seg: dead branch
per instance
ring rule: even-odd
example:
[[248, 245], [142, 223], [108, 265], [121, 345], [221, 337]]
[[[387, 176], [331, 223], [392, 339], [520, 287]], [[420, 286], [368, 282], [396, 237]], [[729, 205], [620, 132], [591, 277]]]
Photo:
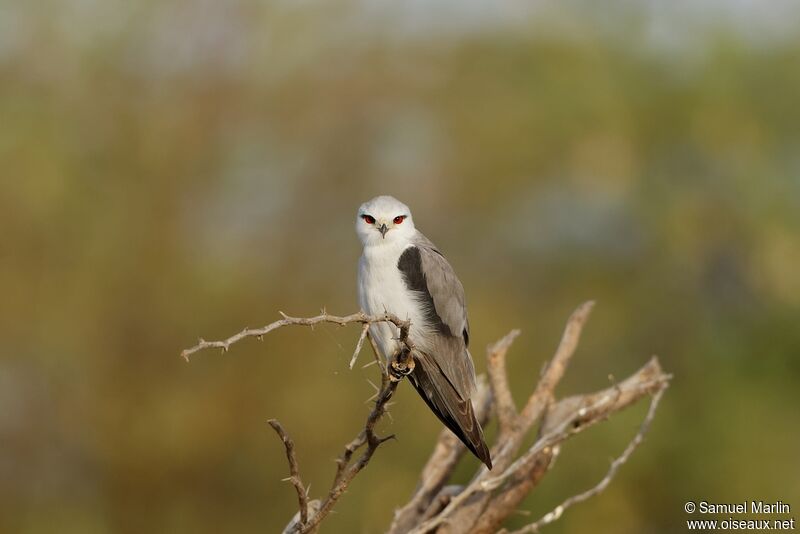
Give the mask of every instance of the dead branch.
[[[514, 531], [509, 534], [525, 534], [538, 532], [541, 527], [553, 522], [560, 518], [565, 510], [573, 505], [584, 501], [602, 492], [612, 481], [620, 466], [627, 462], [631, 455], [643, 440], [655, 416], [657, 408], [665, 389], [663, 388], [658, 390], [653, 394], [647, 414], [640, 426], [639, 430], [620, 456], [613, 461], [605, 476], [595, 486], [584, 492], [568, 498], [540, 519], [520, 529]], [[504, 530], [500, 532], [508, 532]]]
[[363, 324], [361, 334], [359, 338], [352, 357], [350, 362], [349, 367], [352, 370], [357, 360], [357, 358], [363, 346], [363, 344], [368, 334], [370, 326], [369, 322]]
[[[300, 527], [297, 533], [302, 534], [312, 532], [329, 513], [355, 477], [370, 461], [374, 453], [381, 444], [395, 437], [393, 434], [385, 437], [378, 437], [374, 430], [376, 424], [386, 411], [386, 406], [396, 389], [399, 382], [385, 379], [375, 402], [375, 406], [368, 416], [364, 430], [352, 441], [345, 448], [344, 452], [337, 461], [337, 472], [330, 490], [327, 496], [323, 501], [318, 512], [309, 519], [308, 523]], [[355, 463], [350, 466], [350, 461], [354, 453], [366, 443], [367, 448]]]
[[[446, 506], [408, 531], [412, 534], [422, 534], [434, 531], [438, 533], [487, 533], [496, 531], [507, 517], [516, 510], [517, 505], [538, 483], [551, 467], [563, 441], [635, 402], [646, 395], [654, 395], [668, 386], [669, 375], [664, 374], [655, 358], [629, 378], [620, 384], [597, 393], [570, 397], [558, 403], [554, 403], [554, 391], [564, 374], [577, 347], [582, 330], [594, 304], [588, 302], [578, 308], [569, 319], [560, 343], [550, 363], [545, 367], [538, 384], [523, 409], [511, 423], [501, 424], [501, 430], [492, 451], [495, 468], [491, 472], [481, 467], [460, 493], [450, 498]], [[490, 374], [503, 372], [505, 352], [499, 357], [491, 351], [499, 345], [506, 351], [511, 340], [505, 339], [489, 349], [488, 359]], [[517, 456], [520, 447], [530, 428], [546, 414], [540, 429], [539, 438], [528, 450]], [[506, 407], [511, 396], [506, 380], [496, 375], [492, 382], [495, 398], [505, 398]], [[495, 406], [498, 417], [508, 417], [509, 407], [500, 410]]]
[[280, 423], [275, 419], [271, 419], [267, 422], [276, 432], [281, 439], [284, 445], [290, 470], [290, 476], [288, 480], [292, 483], [295, 488], [298, 497], [299, 515], [300, 526], [304, 526], [308, 520], [308, 500], [307, 491], [301, 480], [299, 473], [299, 469], [294, 450], [294, 442], [288, 435]]
[[[535, 532], [558, 519], [567, 508], [601, 493], [641, 442], [653, 419], [658, 405], [671, 377], [663, 371], [655, 357], [625, 380], [600, 391], [556, 399], [555, 390], [563, 377], [574, 354], [593, 305], [587, 301], [571, 315], [552, 359], [543, 369], [538, 382], [521, 410], [517, 410], [508, 381], [506, 366], [507, 354], [519, 331], [515, 330], [487, 348], [488, 383], [482, 376], [472, 402], [478, 419], [484, 426], [492, 412], [497, 418], [499, 430], [492, 452], [494, 468], [490, 473], [482, 464], [466, 485], [452, 484], [451, 479], [465, 451], [464, 445], [447, 429], [443, 430], [430, 457], [422, 470], [419, 483], [410, 500], [396, 511], [388, 534], [422, 534], [433, 532], [440, 534], [480, 534], [496, 532], [552, 467], [563, 443], [572, 436], [596, 424], [645, 397], [651, 396], [650, 408], [637, 434], [611, 466], [601, 481], [591, 489], [567, 499], [545, 516], [512, 534]], [[389, 363], [395, 369], [413, 369], [413, 346], [408, 340], [410, 323], [390, 314], [371, 316], [361, 313], [344, 316], [332, 316], [324, 312], [313, 318], [296, 318], [283, 315], [282, 319], [258, 329], [246, 329], [222, 341], [201, 341], [181, 354], [188, 360], [191, 354], [207, 348], [221, 348], [224, 352], [233, 344], [247, 337], [260, 337], [280, 327], [291, 325], [312, 326], [323, 322], [343, 325], [359, 323], [362, 327], [350, 364], [352, 368], [367, 338], [381, 369], [381, 384], [376, 395], [374, 406], [357, 436], [347, 444], [337, 460], [337, 468], [328, 494], [321, 500], [309, 500], [300, 476], [293, 443], [277, 421], [269, 421], [284, 442], [292, 482], [297, 493], [299, 510], [285, 529], [284, 534], [307, 534], [316, 531], [357, 475], [368, 463], [379, 446], [394, 436], [380, 437], [374, 431], [398, 385], [369, 333], [369, 325], [387, 321], [398, 328], [401, 349]], [[539, 424], [536, 442], [525, 450], [519, 451], [532, 428]], [[353, 457], [363, 448], [355, 462]]]
[[495, 410], [501, 435], [506, 435], [510, 432], [518, 417], [517, 411], [508, 383], [506, 367], [506, 355], [515, 338], [519, 335], [520, 331], [515, 329], [487, 349], [487, 368], [495, 404]]
[[[377, 448], [383, 443], [394, 438], [394, 435], [379, 437], [375, 431], [375, 426], [386, 412], [386, 407], [400, 382], [389, 376], [382, 364], [381, 386], [376, 396], [374, 407], [368, 416], [363, 429], [347, 446], [337, 461], [337, 470], [330, 490], [324, 500], [309, 503], [307, 493], [299, 475], [299, 468], [294, 451], [294, 444], [278, 421], [273, 419], [268, 422], [283, 440], [290, 469], [290, 479], [298, 493], [299, 511], [283, 532], [287, 534], [305, 534], [316, 531], [320, 523], [331, 511], [357, 474], [368, 464]], [[333, 323], [342, 326], [352, 323], [359, 323], [363, 325], [350, 366], [351, 368], [367, 337], [369, 337], [376, 359], [380, 361], [379, 350], [368, 333], [369, 325], [382, 322], [392, 322], [399, 330], [399, 342], [401, 349], [393, 358], [393, 364], [402, 369], [413, 365], [411, 358], [413, 346], [409, 339], [410, 321], [405, 321], [390, 313], [372, 317], [361, 312], [345, 316], [332, 316], [323, 311], [320, 315], [309, 318], [291, 317], [281, 312], [282, 319], [258, 329], [247, 328], [223, 341], [208, 341], [200, 339], [197, 345], [181, 352], [182, 357], [188, 361], [191, 354], [207, 348], [221, 348], [223, 352], [229, 350], [231, 345], [247, 337], [260, 337], [283, 326], [296, 325], [313, 326], [319, 323]], [[350, 464], [354, 454], [366, 444], [366, 449], [356, 461]]]
[[657, 360], [654, 358], [643, 367], [620, 384], [595, 393], [570, 397], [559, 402], [548, 411], [542, 424], [538, 440], [503, 473], [496, 478], [485, 481], [488, 488], [500, 488], [474, 527], [476, 532], [494, 532], [517, 507], [522, 500], [540, 481], [552, 465], [553, 458], [558, 454], [560, 445], [570, 437], [607, 418], [647, 395], [661, 395], [667, 384], [668, 376], [663, 374]]
[[[553, 391], [561, 379], [576, 348], [582, 331], [594, 303], [590, 301], [581, 305], [570, 317], [560, 343], [550, 364], [546, 367], [534, 392], [528, 400], [523, 410], [516, 419], [513, 432], [509, 433], [496, 443], [492, 450], [494, 472], [502, 472], [512, 462], [528, 431], [540, 416], [553, 394]], [[485, 468], [481, 467], [463, 493], [452, 500], [440, 514], [413, 530], [413, 534], [423, 534], [447, 522], [449, 526], [456, 524], [473, 525], [489, 502], [490, 496], [487, 490], [492, 488], [485, 487], [485, 482], [492, 474]], [[458, 517], [450, 518], [457, 511]]]
[[[206, 341], [201, 337], [196, 345], [181, 352], [181, 356], [188, 362], [191, 355], [199, 351], [210, 348], [220, 348], [223, 352], [227, 352], [232, 344], [249, 337], [256, 337], [260, 339], [265, 335], [281, 327], [292, 325], [313, 326], [320, 323], [331, 323], [343, 326], [353, 323], [360, 323], [364, 325], [369, 325], [382, 322], [391, 322], [400, 330], [400, 337], [405, 340], [404, 343], [408, 344], [408, 331], [411, 322], [405, 321], [390, 313], [374, 316], [370, 316], [362, 312], [355, 313], [347, 316], [336, 316], [328, 314], [324, 311], [320, 315], [309, 318], [303, 318], [291, 317], [281, 312], [282, 319], [257, 329], [246, 328], [224, 340], [216, 341]], [[363, 343], [363, 331], [357, 347], [358, 351]]]
[[552, 359], [546, 368], [534, 392], [529, 399], [521, 414], [522, 423], [526, 431], [540, 416], [546, 405], [552, 398], [556, 387], [562, 378], [578, 345], [583, 328], [594, 306], [594, 301], [588, 301], [577, 308], [575, 312], [570, 316], [558, 347]]

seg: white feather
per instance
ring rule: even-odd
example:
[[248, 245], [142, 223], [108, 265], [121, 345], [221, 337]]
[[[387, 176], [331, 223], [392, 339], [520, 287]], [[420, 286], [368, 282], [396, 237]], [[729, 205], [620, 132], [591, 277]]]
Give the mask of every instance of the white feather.
[[[359, 303], [364, 312], [373, 315], [389, 312], [411, 321], [411, 341], [422, 348], [426, 345], [425, 341], [428, 328], [423, 310], [414, 293], [408, 290], [398, 267], [399, 258], [405, 249], [411, 246], [417, 233], [408, 207], [391, 197], [382, 196], [362, 205], [358, 212], [356, 230], [365, 248], [359, 262], [358, 279]], [[386, 323], [372, 324], [370, 332], [386, 358], [391, 358], [398, 347], [399, 330], [393, 325]], [[383, 237], [377, 229], [384, 223], [389, 229]], [[401, 223], [394, 225], [393, 221], [396, 216], [407, 216]], [[375, 222], [371, 224], [363, 219], [364, 214], [374, 218]]]

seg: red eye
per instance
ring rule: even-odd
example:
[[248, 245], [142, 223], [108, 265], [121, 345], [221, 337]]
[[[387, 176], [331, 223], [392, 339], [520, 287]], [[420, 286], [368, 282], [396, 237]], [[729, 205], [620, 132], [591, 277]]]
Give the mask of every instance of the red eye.
[[397, 216], [393, 219], [393, 223], [396, 225], [398, 225], [402, 223], [406, 217], [405, 215], [400, 215], [402, 216]]
[[367, 224], [374, 224], [375, 222], [375, 218], [369, 215], [362, 215], [362, 217]]

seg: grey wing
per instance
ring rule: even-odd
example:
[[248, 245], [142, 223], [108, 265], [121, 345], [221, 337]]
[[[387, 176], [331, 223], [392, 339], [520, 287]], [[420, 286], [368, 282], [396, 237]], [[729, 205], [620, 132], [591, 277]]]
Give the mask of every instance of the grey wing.
[[415, 292], [422, 306], [429, 331], [421, 345], [415, 351], [416, 366], [409, 379], [429, 407], [452, 432], [479, 458], [491, 469], [492, 464], [489, 450], [485, 442], [481, 427], [475, 416], [471, 402], [471, 397], [475, 387], [475, 377], [473, 363], [467, 348], [469, 336], [463, 287], [447, 261], [423, 235], [418, 241], [402, 253], [398, 265], [408, 289]]
[[435, 327], [436, 333], [433, 337], [430, 352], [436, 363], [463, 399], [469, 399], [475, 387], [475, 374], [472, 359], [467, 349], [469, 341], [469, 327], [463, 286], [449, 263], [430, 241], [419, 233], [414, 246], [409, 248], [402, 255], [398, 266], [402, 272], [410, 289], [420, 292], [422, 302], [427, 301], [427, 318], [429, 323]]
[[437, 313], [444, 324], [448, 326], [451, 336], [463, 337], [465, 346], [469, 344], [469, 328], [467, 316], [464, 288], [448, 261], [425, 236], [419, 234], [417, 246], [420, 250], [422, 269], [426, 276], [427, 286]]

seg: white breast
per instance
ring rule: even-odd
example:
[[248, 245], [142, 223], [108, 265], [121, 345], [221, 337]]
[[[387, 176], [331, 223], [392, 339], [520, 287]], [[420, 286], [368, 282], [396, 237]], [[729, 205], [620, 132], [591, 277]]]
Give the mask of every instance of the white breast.
[[[396, 245], [383, 244], [376, 246], [366, 246], [359, 263], [359, 277], [358, 284], [360, 305], [365, 312], [371, 315], [383, 314], [385, 312], [393, 313], [402, 319], [410, 319], [412, 324], [411, 337], [415, 343], [426, 327], [421, 309], [412, 292], [407, 289], [401, 273], [397, 267], [400, 255], [410, 245], [404, 244]], [[377, 344], [387, 358], [391, 358], [397, 349], [398, 329], [390, 323], [373, 324], [370, 331]]]

